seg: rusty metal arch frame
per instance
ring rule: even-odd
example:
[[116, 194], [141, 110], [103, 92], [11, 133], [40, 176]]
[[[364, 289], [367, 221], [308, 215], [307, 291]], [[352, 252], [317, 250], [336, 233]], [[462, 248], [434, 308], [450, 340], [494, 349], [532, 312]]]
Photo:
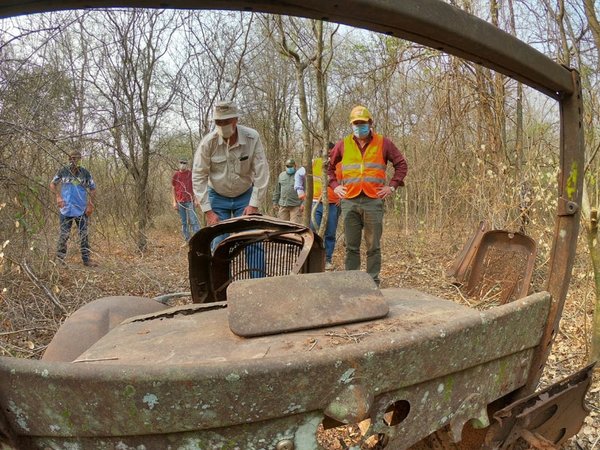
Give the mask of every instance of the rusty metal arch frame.
[[582, 120], [583, 108], [579, 73], [560, 65], [521, 41], [486, 22], [439, 0], [350, 0], [338, 1], [304, 0], [243, 1], [231, 0], [62, 0], [0, 1], [0, 18], [45, 11], [87, 8], [128, 7], [239, 10], [291, 15], [336, 22], [383, 33], [405, 39], [455, 55], [490, 68], [526, 84], [558, 101], [560, 109], [560, 161], [555, 234], [550, 259], [550, 268], [547, 289], [552, 295], [553, 301], [542, 343], [535, 356], [528, 383], [517, 393], [517, 397], [523, 397], [535, 389], [558, 327], [569, 285], [579, 228], [579, 218], [583, 184], [584, 158], [584, 145]]

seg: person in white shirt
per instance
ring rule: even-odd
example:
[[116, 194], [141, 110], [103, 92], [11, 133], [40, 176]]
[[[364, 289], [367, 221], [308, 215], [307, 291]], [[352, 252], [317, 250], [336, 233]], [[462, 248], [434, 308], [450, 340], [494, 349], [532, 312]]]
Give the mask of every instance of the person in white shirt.
[[[238, 124], [239, 112], [235, 103], [231, 101], [220, 101], [215, 105], [213, 117], [215, 129], [202, 138], [194, 157], [192, 176], [194, 191], [201, 209], [209, 226], [229, 218], [258, 213], [260, 204], [264, 199], [269, 181], [269, 167], [258, 131]], [[213, 248], [227, 236], [223, 235], [215, 239], [212, 244]]]

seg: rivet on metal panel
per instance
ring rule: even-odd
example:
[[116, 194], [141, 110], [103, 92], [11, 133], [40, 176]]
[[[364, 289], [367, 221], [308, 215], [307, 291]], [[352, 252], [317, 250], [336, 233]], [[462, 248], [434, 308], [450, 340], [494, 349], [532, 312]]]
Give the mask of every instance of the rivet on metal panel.
[[276, 450], [294, 450], [294, 444], [292, 440], [287, 439], [281, 441], [277, 443], [276, 448]]

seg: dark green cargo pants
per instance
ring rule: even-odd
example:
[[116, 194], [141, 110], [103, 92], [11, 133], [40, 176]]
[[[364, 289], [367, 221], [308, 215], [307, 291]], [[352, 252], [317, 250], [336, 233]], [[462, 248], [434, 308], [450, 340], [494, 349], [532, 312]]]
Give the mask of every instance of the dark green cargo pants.
[[367, 272], [379, 286], [379, 275], [381, 267], [381, 239], [383, 227], [383, 200], [371, 198], [362, 194], [352, 199], [342, 199], [341, 208], [345, 231], [346, 250], [345, 265], [345, 270], [359, 270], [361, 265], [360, 256], [360, 249], [363, 232], [366, 245], [367, 265]]

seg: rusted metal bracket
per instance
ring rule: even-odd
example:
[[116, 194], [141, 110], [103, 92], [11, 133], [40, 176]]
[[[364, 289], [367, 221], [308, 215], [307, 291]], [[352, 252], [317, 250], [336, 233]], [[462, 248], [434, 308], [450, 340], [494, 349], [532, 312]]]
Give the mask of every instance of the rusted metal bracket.
[[563, 197], [558, 198], [557, 212], [558, 216], [568, 216], [575, 215], [579, 210], [579, 205], [575, 202], [569, 200]]
[[495, 413], [494, 417], [500, 425], [514, 423], [503, 442], [496, 441], [492, 448], [506, 449], [520, 439], [526, 440], [531, 446], [534, 441], [541, 444], [536, 448], [547, 449], [550, 444], [558, 447], [579, 431], [589, 411], [584, 402], [586, 393], [591, 383], [595, 363], [537, 393], [513, 403]]

